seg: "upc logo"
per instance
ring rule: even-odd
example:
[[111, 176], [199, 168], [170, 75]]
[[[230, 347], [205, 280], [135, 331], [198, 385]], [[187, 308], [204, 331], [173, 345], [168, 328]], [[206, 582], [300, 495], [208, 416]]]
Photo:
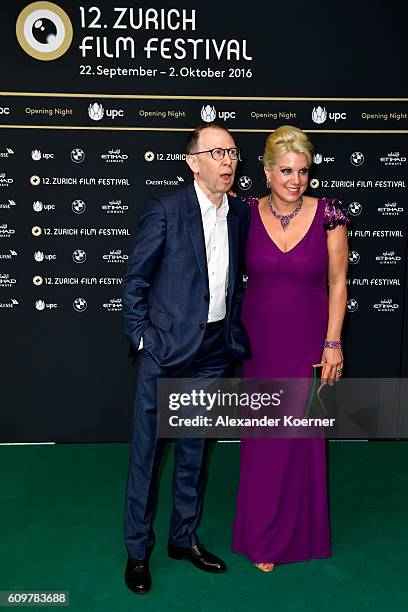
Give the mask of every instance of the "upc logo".
[[325, 122], [327, 118], [327, 112], [325, 108], [320, 106], [316, 107], [314, 107], [312, 111], [312, 120], [317, 124], [321, 124]]
[[90, 118], [94, 121], [98, 121], [102, 119], [105, 115], [113, 120], [119, 117], [124, 117], [124, 109], [105, 109], [100, 103], [95, 102], [88, 106], [88, 114]]
[[327, 112], [326, 108], [319, 105], [318, 107], [314, 107], [312, 111], [312, 119], [314, 123], [320, 124], [324, 123], [328, 119], [332, 120], [336, 122], [340, 120], [344, 120], [348, 117], [345, 112]]
[[[205, 122], [212, 122], [216, 120], [217, 116], [217, 112], [214, 106], [207, 105], [201, 107], [201, 119]], [[222, 111], [218, 113], [218, 118], [225, 121], [229, 119], [236, 119], [236, 111]]]
[[207, 105], [202, 107], [201, 112], [201, 119], [206, 122], [213, 122], [216, 118], [216, 111], [214, 106], [212, 107], [209, 105]]
[[102, 105], [103, 104], [94, 103], [89, 105], [88, 110], [88, 114], [91, 119], [95, 121], [98, 121], [102, 119], [104, 115], [104, 109]]

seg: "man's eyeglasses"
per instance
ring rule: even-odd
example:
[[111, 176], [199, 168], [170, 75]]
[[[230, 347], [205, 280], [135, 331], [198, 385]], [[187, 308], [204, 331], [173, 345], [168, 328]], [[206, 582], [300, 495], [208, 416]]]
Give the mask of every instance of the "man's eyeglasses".
[[237, 148], [226, 148], [228, 149], [220, 148], [214, 148], [214, 149], [192, 153], [188, 155], [196, 155], [204, 153], [210, 153], [214, 160], [219, 161], [224, 158], [226, 152], [228, 153], [230, 160], [240, 160], [240, 150]]

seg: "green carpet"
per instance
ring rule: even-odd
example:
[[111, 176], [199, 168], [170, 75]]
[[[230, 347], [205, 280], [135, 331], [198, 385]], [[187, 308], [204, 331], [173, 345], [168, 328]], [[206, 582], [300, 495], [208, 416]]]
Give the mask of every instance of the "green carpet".
[[329, 448], [331, 520], [334, 545], [332, 558], [279, 566], [272, 574], [261, 574], [243, 557], [232, 553], [229, 548], [238, 470], [238, 444], [217, 444], [211, 454], [203, 519], [199, 533], [204, 544], [225, 559], [229, 570], [224, 576], [202, 573], [185, 561], [180, 562], [166, 558], [166, 544], [171, 502], [170, 493], [171, 452], [166, 459], [161, 480], [160, 503], [156, 521], [157, 544], [151, 560], [153, 587], [149, 594], [138, 596], [128, 591], [123, 582], [126, 555], [123, 543], [122, 515], [129, 446], [125, 444], [34, 446], [0, 446], [0, 471], [2, 487], [0, 514], [0, 590], [70, 590], [70, 611], [214, 612], [241, 612], [341, 610], [400, 611], [408, 609], [408, 594], [406, 562], [408, 549], [408, 444], [394, 442], [331, 442]]

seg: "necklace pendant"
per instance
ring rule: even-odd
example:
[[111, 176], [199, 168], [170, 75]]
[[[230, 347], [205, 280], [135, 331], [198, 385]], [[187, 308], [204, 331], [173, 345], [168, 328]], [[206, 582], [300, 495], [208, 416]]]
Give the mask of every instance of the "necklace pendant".
[[283, 231], [286, 231], [289, 225], [289, 222], [290, 220], [287, 215], [286, 217], [281, 218], [280, 220]]

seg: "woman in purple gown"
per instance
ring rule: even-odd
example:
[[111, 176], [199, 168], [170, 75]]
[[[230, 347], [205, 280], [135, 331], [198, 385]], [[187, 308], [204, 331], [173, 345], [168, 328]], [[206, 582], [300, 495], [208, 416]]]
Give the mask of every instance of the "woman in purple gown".
[[[340, 200], [303, 196], [308, 184], [308, 174], [312, 161], [313, 148], [305, 133], [295, 127], [281, 126], [270, 135], [267, 141], [263, 159], [270, 195], [251, 201], [251, 222], [246, 251], [248, 283], [245, 293], [242, 318], [250, 336], [253, 358], [244, 365], [244, 378], [309, 378], [312, 374], [312, 364], [324, 363], [322, 377], [332, 382], [341, 376], [343, 361], [340, 338], [346, 303], [346, 277], [348, 258], [347, 232], [348, 216]], [[271, 571], [277, 564], [331, 556], [324, 439], [290, 438], [241, 439], [240, 479], [232, 545], [233, 551], [246, 555], [261, 571]]]

